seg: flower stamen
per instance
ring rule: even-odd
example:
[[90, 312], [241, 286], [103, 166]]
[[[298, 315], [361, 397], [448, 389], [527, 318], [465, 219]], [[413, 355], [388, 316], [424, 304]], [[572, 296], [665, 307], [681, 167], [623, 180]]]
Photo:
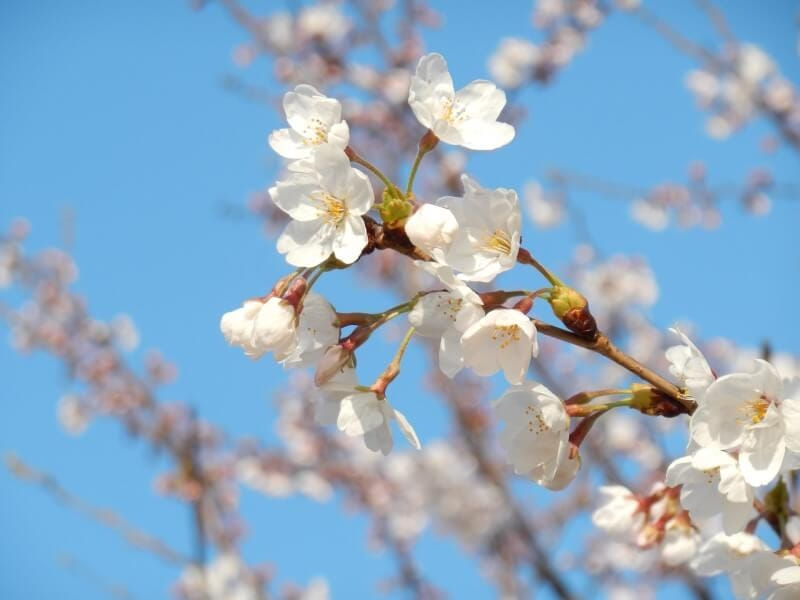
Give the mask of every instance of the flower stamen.
[[508, 234], [504, 231], [498, 229], [493, 232], [493, 234], [486, 239], [483, 244], [485, 249], [502, 254], [507, 255], [511, 255], [511, 240]]

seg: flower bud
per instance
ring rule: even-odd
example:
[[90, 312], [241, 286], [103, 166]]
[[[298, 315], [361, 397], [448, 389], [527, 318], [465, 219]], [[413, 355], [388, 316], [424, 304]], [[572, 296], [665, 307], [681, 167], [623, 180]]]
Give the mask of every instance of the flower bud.
[[314, 382], [317, 387], [321, 386], [329, 382], [335, 375], [343, 370], [345, 366], [353, 360], [353, 355], [351, 351], [344, 348], [341, 344], [328, 347], [325, 351], [317, 366], [314, 377]]
[[308, 288], [307, 281], [302, 277], [297, 277], [290, 285], [284, 296], [284, 300], [294, 307], [297, 308], [301, 300], [304, 296]]
[[293, 349], [297, 342], [295, 309], [290, 303], [282, 299], [272, 297], [262, 306], [255, 317], [250, 338], [250, 344], [256, 352], [264, 353], [272, 351], [275, 356], [276, 360], [283, 360]]
[[589, 309], [587, 300], [577, 291], [569, 287], [561, 285], [556, 285], [551, 289], [549, 301], [554, 314], [561, 320], [568, 329], [592, 340], [598, 333], [596, 322]]
[[669, 418], [675, 417], [681, 414], [685, 414], [687, 410], [683, 405], [669, 397], [650, 385], [634, 383], [630, 386], [633, 394], [632, 408], [636, 409], [645, 414], [653, 416], [661, 416]]
[[427, 130], [420, 140], [418, 148], [420, 153], [423, 154], [429, 152], [435, 148], [439, 141], [439, 138], [431, 130]]
[[382, 202], [377, 207], [384, 223], [390, 226], [401, 226], [412, 212], [412, 205], [406, 198], [402, 196], [401, 192], [395, 188], [387, 188], [383, 191], [382, 198]]
[[432, 256], [447, 249], [452, 241], [454, 235], [458, 229], [458, 223], [450, 210], [433, 204], [424, 204], [407, 219], [405, 226], [405, 232], [412, 243], [427, 254]]

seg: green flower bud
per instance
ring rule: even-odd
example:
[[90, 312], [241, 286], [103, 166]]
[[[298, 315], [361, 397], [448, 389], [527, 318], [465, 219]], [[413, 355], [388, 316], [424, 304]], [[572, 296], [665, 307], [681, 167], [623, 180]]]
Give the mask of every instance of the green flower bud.
[[550, 291], [548, 300], [555, 315], [572, 331], [588, 338], [594, 338], [597, 334], [597, 324], [589, 309], [587, 300], [577, 291], [567, 286], [561, 285], [555, 285]]
[[378, 208], [379, 212], [384, 223], [391, 227], [402, 227], [406, 219], [411, 215], [413, 208], [412, 204], [401, 194], [397, 188], [387, 188], [383, 191], [382, 198], [382, 202]]

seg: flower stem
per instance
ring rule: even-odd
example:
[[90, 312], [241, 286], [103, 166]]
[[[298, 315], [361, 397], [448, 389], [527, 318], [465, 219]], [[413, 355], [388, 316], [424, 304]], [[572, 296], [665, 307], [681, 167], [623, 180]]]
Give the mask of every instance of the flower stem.
[[679, 403], [688, 414], [692, 414], [696, 408], [696, 403], [682, 394], [678, 387], [650, 369], [640, 363], [614, 345], [608, 337], [601, 332], [593, 339], [586, 338], [561, 328], [533, 319], [538, 332], [542, 334], [592, 351], [608, 358], [654, 386], [675, 402]]
[[364, 167], [370, 171], [380, 179], [387, 188], [397, 190], [396, 185], [374, 165], [356, 153], [355, 151], [348, 147], [346, 153], [351, 161]]
[[413, 189], [414, 181], [420, 164], [424, 156], [427, 152], [420, 148], [417, 153], [410, 172], [406, 187], [405, 195], [408, 199]]
[[595, 398], [606, 396], [621, 395], [631, 394], [631, 389], [602, 389], [600, 390], [581, 392], [576, 394], [565, 400], [565, 404], [570, 405], [577, 405], [584, 404]]
[[426, 154], [435, 148], [438, 143], [438, 138], [434, 135], [432, 131], [428, 130], [421, 138], [418, 146], [418, 150], [410, 172], [406, 187], [405, 196], [408, 200], [413, 190], [414, 179], [415, 180], [418, 169], [423, 158]]
[[408, 330], [405, 335], [392, 360], [382, 374], [380, 375], [371, 388], [380, 398], [385, 396], [385, 391], [389, 384], [396, 378], [400, 371], [400, 364], [411, 339], [415, 333], [415, 329], [412, 325]]
[[553, 286], [564, 286], [563, 282], [547, 268], [536, 260], [528, 250], [520, 247], [517, 258], [517, 262], [535, 267]]
[[631, 407], [632, 398], [627, 399], [602, 404], [588, 405], [583, 405], [571, 404], [566, 407], [569, 415], [573, 417], [586, 417], [597, 414], [601, 414], [618, 407]]

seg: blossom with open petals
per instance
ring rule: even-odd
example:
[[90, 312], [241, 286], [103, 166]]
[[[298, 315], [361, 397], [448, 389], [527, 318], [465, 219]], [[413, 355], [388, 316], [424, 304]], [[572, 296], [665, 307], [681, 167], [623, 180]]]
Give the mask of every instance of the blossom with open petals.
[[452, 234], [452, 241], [442, 261], [460, 273], [459, 277], [467, 281], [489, 282], [500, 273], [515, 267], [521, 236], [521, 214], [517, 195], [515, 191], [503, 188], [491, 189], [481, 187], [479, 183], [465, 174], [461, 178], [464, 189], [464, 197], [446, 197], [439, 199], [438, 204], [450, 210], [458, 223], [458, 229]]
[[691, 456], [682, 457], [674, 461], [668, 468], [666, 474], [666, 483], [670, 486], [682, 485], [680, 496], [681, 505], [688, 511], [693, 521], [701, 524], [721, 514], [723, 528], [726, 534], [731, 535], [743, 531], [748, 522], [757, 515], [753, 505], [753, 490], [745, 481], [734, 458], [726, 452], [712, 448], [701, 448]]
[[273, 202], [293, 219], [276, 242], [279, 253], [286, 254], [287, 263], [300, 267], [310, 267], [317, 266], [333, 254], [339, 261], [350, 264], [358, 259], [368, 240], [365, 225], [361, 217], [369, 210], [374, 201], [373, 189], [365, 174], [351, 167], [349, 160], [343, 151], [331, 145], [319, 147], [313, 157], [314, 170], [306, 172], [295, 172], [269, 190]]
[[374, 392], [356, 390], [358, 383], [353, 369], [346, 369], [320, 387], [321, 396], [317, 405], [315, 414], [317, 422], [323, 425], [336, 425], [339, 430], [349, 436], [363, 436], [365, 444], [372, 451], [379, 451], [385, 455], [389, 454], [394, 445], [389, 423], [395, 421], [403, 434], [413, 447], [420, 450], [420, 443], [416, 433], [406, 417], [399, 411], [393, 408], [387, 398], [378, 398]]
[[338, 100], [327, 97], [308, 84], [301, 84], [296, 87], [294, 91], [286, 93], [283, 100], [283, 105], [287, 120], [290, 127], [274, 131], [269, 137], [270, 146], [280, 155], [289, 159], [306, 159], [312, 156], [313, 152], [324, 144], [329, 144], [343, 151], [349, 141], [349, 129], [347, 123], [341, 119], [342, 108]]
[[755, 360], [755, 371], [748, 373], [736, 373], [723, 376], [713, 382], [707, 389], [700, 404], [691, 419], [691, 432], [693, 440], [701, 446], [725, 450], [739, 448], [739, 466], [747, 484], [757, 487], [770, 483], [778, 473], [783, 463], [787, 450], [797, 453], [800, 449], [800, 379], [791, 380], [785, 387], [776, 370], [767, 361]]
[[517, 474], [529, 476], [541, 482], [552, 482], [558, 477], [559, 467], [564, 468], [565, 446], [569, 446], [569, 418], [561, 400], [541, 383], [527, 382], [510, 388], [498, 399], [493, 402], [493, 408], [497, 417], [506, 423], [500, 435], [500, 442], [507, 455], [507, 459]]
[[336, 312], [328, 301], [319, 294], [309, 290], [303, 302], [297, 326], [297, 340], [293, 349], [282, 361], [283, 366], [301, 368], [315, 365], [322, 357], [326, 349], [338, 342], [340, 329], [336, 322], [337, 318]]
[[645, 515], [640, 509], [640, 500], [628, 488], [618, 485], [605, 485], [598, 488], [602, 501], [592, 514], [592, 522], [599, 528], [615, 536], [624, 537], [631, 537], [644, 525]]
[[449, 144], [458, 145], [475, 150], [492, 150], [508, 144], [516, 134], [512, 125], [496, 121], [506, 103], [506, 94], [490, 81], [476, 80], [456, 92], [444, 58], [440, 54], [432, 53], [421, 58], [411, 82], [409, 93], [409, 104], [420, 123], [429, 129], [440, 139]]
[[462, 336], [461, 343], [465, 365], [471, 367], [478, 375], [489, 376], [502, 369], [507, 380], [513, 384], [521, 384], [532, 357], [538, 355], [538, 344], [535, 327], [530, 319], [520, 311], [512, 309], [497, 309], [490, 312], [469, 327]]
[[670, 330], [682, 339], [683, 344], [673, 346], [667, 349], [665, 354], [668, 362], [670, 371], [686, 388], [692, 397], [699, 400], [707, 388], [714, 380], [714, 375], [706, 359], [693, 342], [679, 330], [675, 328]]
[[424, 261], [415, 261], [415, 265], [437, 278], [441, 283], [447, 287], [447, 291], [431, 292], [419, 299], [409, 314], [409, 321], [415, 327], [418, 334], [424, 337], [439, 339], [439, 367], [444, 374], [452, 378], [461, 370], [464, 365], [461, 337], [470, 326], [484, 316], [483, 301], [465, 282], [457, 277], [449, 266], [440, 263]]
[[719, 533], [702, 544], [697, 554], [690, 562], [690, 567], [698, 574], [702, 576], [713, 576], [722, 573], [726, 573], [730, 579], [735, 598], [755, 598], [757, 594], [750, 576], [751, 560], [757, 553], [768, 549], [764, 542], [752, 534], [742, 532], [731, 536]]

